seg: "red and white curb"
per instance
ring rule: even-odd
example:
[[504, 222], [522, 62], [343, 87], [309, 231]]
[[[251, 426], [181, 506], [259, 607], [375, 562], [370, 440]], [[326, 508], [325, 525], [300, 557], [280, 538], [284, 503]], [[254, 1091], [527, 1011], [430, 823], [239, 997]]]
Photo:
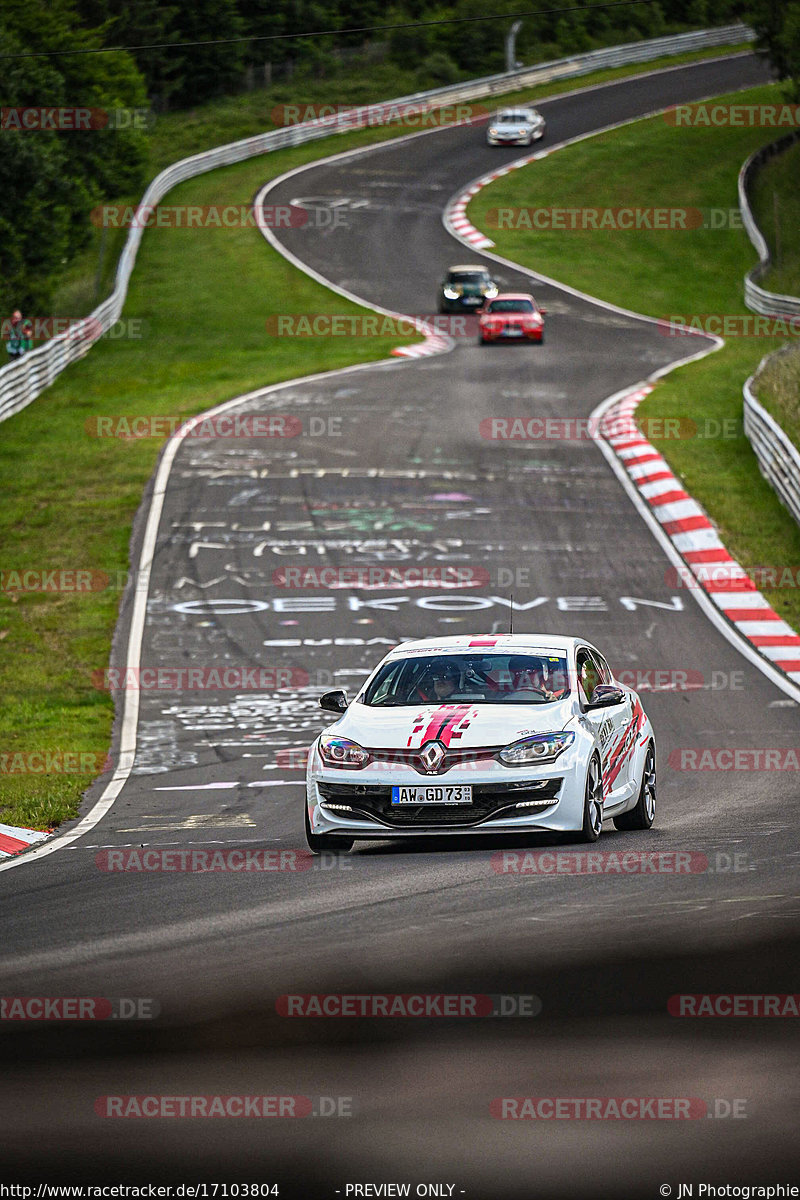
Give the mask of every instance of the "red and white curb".
[[417, 325], [419, 331], [425, 333], [425, 342], [412, 345], [394, 348], [390, 353], [394, 356], [413, 358], [420, 358], [443, 353], [451, 347], [452, 343], [450, 338], [440, 333], [432, 332], [427, 325]]
[[645, 385], [624, 397], [607, 410], [600, 425], [600, 433], [612, 448], [644, 501], [697, 582], [690, 580], [687, 573], [685, 585], [701, 588], [742, 637], [764, 657], [796, 683], [800, 683], [800, 636], [772, 608], [745, 571], [728, 552], [711, 521], [698, 503], [688, 494], [663, 457], [634, 425], [633, 415], [641, 400], [653, 390], [653, 385]]
[[16, 827], [0, 824], [0, 859], [8, 858], [28, 849], [32, 845], [50, 836], [49, 832], [43, 832], [21, 827]]
[[467, 188], [452, 199], [447, 205], [443, 214], [444, 227], [457, 238], [477, 249], [488, 249], [494, 247], [495, 243], [471, 223], [466, 216], [466, 209], [473, 197], [485, 187], [511, 172], [525, 166], [534, 161], [547, 156], [551, 151], [547, 150], [534, 153], [476, 179]]

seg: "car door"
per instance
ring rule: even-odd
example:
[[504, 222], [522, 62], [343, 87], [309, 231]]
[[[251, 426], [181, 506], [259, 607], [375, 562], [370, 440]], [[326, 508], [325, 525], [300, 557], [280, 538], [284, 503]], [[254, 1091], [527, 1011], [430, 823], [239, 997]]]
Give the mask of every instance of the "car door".
[[595, 650], [581, 646], [576, 653], [576, 664], [578, 680], [578, 693], [585, 721], [595, 731], [596, 739], [602, 758], [602, 764], [605, 804], [612, 806], [628, 788], [631, 756], [629, 743], [632, 735], [632, 713], [630, 697], [627, 692], [625, 703], [598, 709], [586, 711], [585, 706], [590, 698], [586, 689], [590, 685], [592, 690], [599, 684], [613, 684], [613, 678], [607, 663]]
[[[643, 716], [640, 705], [629, 689], [622, 687], [626, 697], [625, 704], [607, 710], [617, 714], [614, 743], [609, 754], [609, 782], [613, 792], [620, 794], [628, 790], [633, 783], [636, 740], [641, 723], [638, 717]], [[603, 676], [603, 683], [618, 686], [606, 661], [600, 653], [594, 650], [593, 655]]]

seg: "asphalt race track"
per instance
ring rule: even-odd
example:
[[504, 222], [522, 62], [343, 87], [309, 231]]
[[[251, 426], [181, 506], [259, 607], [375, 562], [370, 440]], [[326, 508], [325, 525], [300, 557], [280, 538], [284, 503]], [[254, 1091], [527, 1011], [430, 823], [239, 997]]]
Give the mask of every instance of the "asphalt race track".
[[[713, 627], [688, 591], [670, 586], [669, 563], [592, 440], [506, 443], [481, 437], [481, 421], [493, 416], [587, 417], [601, 401], [689, 352], [654, 327], [545, 285], [534, 290], [550, 314], [543, 346], [478, 347], [473, 336], [436, 358], [391, 361], [266, 390], [231, 412], [296, 418], [298, 437], [184, 439], [171, 466], [152, 564], [140, 665], [245, 671], [236, 689], [141, 690], [135, 766], [114, 805], [89, 833], [47, 857], [0, 872], [2, 995], [147, 998], [159, 1006], [155, 1020], [0, 1025], [6, 1085], [0, 1110], [5, 1176], [17, 1182], [279, 1183], [281, 1197], [335, 1197], [355, 1183], [440, 1184], [456, 1198], [658, 1196], [662, 1185], [797, 1183], [797, 1080], [791, 1019], [676, 1019], [666, 1006], [676, 993], [792, 993], [797, 961], [797, 780], [791, 771], [694, 771], [675, 768], [681, 748], [797, 748], [798, 709]], [[303, 749], [327, 722], [315, 699], [328, 686], [354, 688], [384, 651], [404, 637], [507, 630], [513, 593], [514, 630], [587, 634], [618, 670], [692, 672], [693, 688], [641, 692], [659, 740], [659, 815], [650, 833], [604, 832], [597, 849], [690, 853], [692, 872], [649, 874], [526, 874], [497, 869], [509, 842], [359, 843], [352, 854], [311, 862], [303, 855]], [[440, 223], [444, 203], [474, 177], [524, 152], [485, 147], [482, 129], [464, 127], [413, 137], [307, 169], [270, 189], [266, 204], [298, 199], [346, 214], [347, 224], [281, 231], [286, 248], [323, 276], [374, 304], [407, 313], [433, 313], [438, 281], [449, 264], [481, 257], [453, 240]], [[766, 77], [754, 58], [743, 56], [665, 72], [544, 103], [549, 144], [669, 105], [749, 86]], [[289, 1018], [279, 1014], [281, 994], [344, 993], [537, 995], [539, 1016], [498, 1018]], [[313, 1119], [116, 1119], [96, 1113], [100, 1096], [187, 1095], [310, 1096]], [[492, 1100], [526, 1096], [691, 1098], [702, 1120], [495, 1120]], [[275, 574], [290, 567], [375, 565], [484, 567], [491, 582], [478, 588], [289, 588]], [[113, 870], [113, 851], [271, 851], [280, 871]], [[112, 665], [123, 670], [135, 588], [126, 597]], [[247, 682], [259, 666], [284, 672], [279, 693]], [[530, 278], [499, 267], [503, 286], [530, 290]], [[133, 562], [142, 550], [149, 494], [134, 533]]]

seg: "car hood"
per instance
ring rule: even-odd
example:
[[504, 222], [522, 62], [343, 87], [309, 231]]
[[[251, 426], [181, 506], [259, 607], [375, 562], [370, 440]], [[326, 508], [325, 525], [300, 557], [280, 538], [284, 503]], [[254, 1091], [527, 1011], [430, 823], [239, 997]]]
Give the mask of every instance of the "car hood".
[[562, 730], [573, 716], [573, 702], [568, 698], [560, 702], [545, 704], [480, 704], [465, 702], [453, 704], [422, 703], [418, 706], [374, 708], [354, 702], [338, 722], [328, 731], [352, 739], [366, 748], [417, 749], [433, 739], [453, 749], [471, 749], [488, 746], [501, 746], [528, 735]]

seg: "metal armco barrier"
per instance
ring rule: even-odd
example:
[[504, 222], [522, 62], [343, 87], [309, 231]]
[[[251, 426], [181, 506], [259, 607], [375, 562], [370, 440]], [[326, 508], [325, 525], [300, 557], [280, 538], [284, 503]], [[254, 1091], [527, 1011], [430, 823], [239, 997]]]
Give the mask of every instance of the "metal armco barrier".
[[[662, 56], [753, 40], [754, 34], [746, 25], [739, 24], [623, 45], [407, 96], [268, 132], [207, 151], [172, 164], [152, 180], [143, 197], [140, 206], [155, 206], [174, 186], [199, 174], [271, 151], [331, 136], [370, 123], [380, 124], [381, 114], [397, 107], [412, 106], [423, 112], [450, 104], [472, 100], [551, 81], [583, 75], [598, 69], [647, 62]], [[131, 227], [117, 267], [114, 288], [108, 298], [85, 319], [92, 323], [87, 336], [79, 337], [73, 332], [61, 333], [22, 359], [0, 369], [0, 422], [25, 408], [71, 363], [84, 356], [97, 338], [112, 328], [121, 315], [144, 226]]]
[[747, 273], [744, 279], [744, 297], [746, 306], [756, 313], [774, 316], [800, 316], [800, 298], [792, 296], [772, 293], [760, 287], [756, 281], [763, 277], [771, 262], [768, 246], [752, 214], [747, 193], [755, 175], [762, 165], [772, 157], [788, 149], [800, 136], [797, 130], [754, 152], [746, 161], [740, 170], [738, 182], [739, 204], [745, 228], [759, 257], [759, 263]]
[[[752, 386], [758, 372], [744, 384], [744, 431], [750, 442], [757, 459], [761, 473], [771, 485], [782, 502], [800, 525], [800, 453], [779, 425], [754, 396]], [[759, 370], [766, 360], [762, 360]]]

